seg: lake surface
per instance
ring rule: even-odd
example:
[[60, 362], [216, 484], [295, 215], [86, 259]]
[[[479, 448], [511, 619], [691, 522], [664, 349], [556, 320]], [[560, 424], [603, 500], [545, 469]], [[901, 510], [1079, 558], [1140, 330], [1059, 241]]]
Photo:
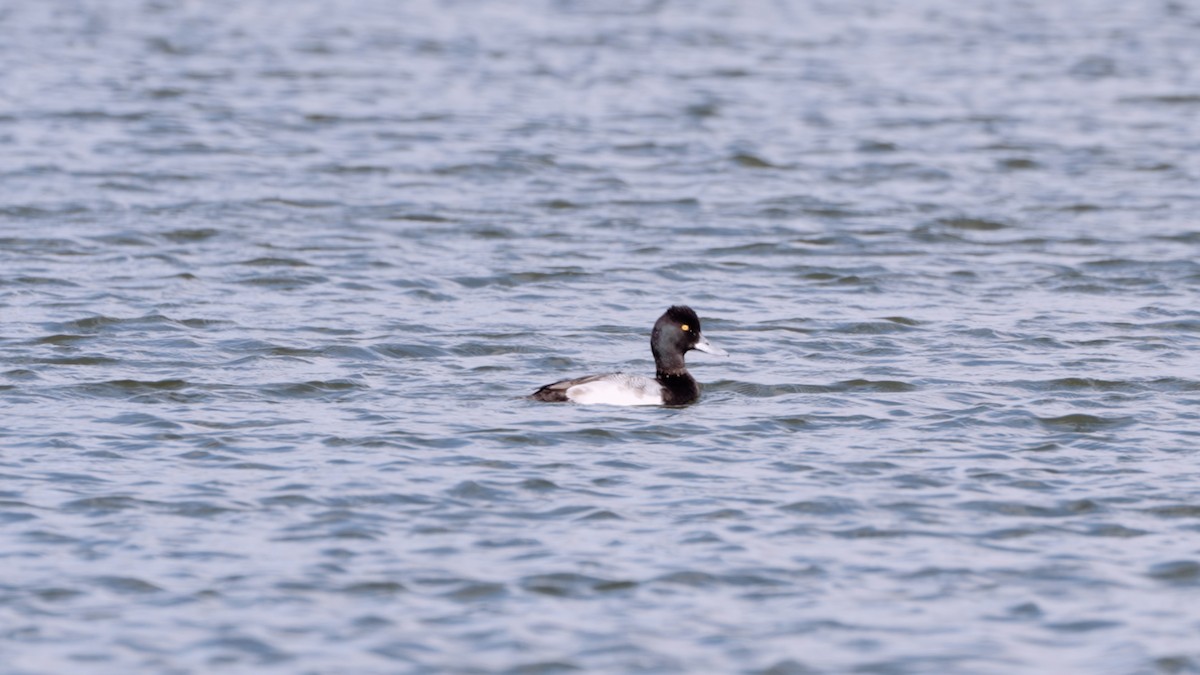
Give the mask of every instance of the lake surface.
[[[1179, 673], [1200, 672], [1200, 6], [1186, 2], [852, 2], [593, 0], [207, 2], [50, 0], [0, 8], [0, 667], [5, 674], [114, 673]], [[522, 397], [552, 380], [610, 370], [652, 373], [647, 336], [659, 313], [676, 302], [693, 305], [727, 359], [692, 353], [689, 364], [705, 395], [685, 409], [537, 404]]]

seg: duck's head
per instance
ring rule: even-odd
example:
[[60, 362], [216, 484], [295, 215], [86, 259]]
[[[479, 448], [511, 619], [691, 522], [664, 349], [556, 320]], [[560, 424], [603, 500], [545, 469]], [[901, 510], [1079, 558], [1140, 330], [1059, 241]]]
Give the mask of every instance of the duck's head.
[[693, 349], [715, 355], [728, 356], [727, 352], [711, 344], [701, 331], [701, 323], [695, 311], [686, 306], [671, 306], [656, 322], [651, 335], [652, 352], [660, 369], [671, 370], [683, 368], [683, 355]]

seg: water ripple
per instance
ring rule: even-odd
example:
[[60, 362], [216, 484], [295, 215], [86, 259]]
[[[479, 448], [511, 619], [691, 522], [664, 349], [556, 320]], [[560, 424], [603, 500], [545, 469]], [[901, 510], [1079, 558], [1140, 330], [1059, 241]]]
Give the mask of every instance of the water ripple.
[[[545, 3], [346, 0], [286, 3], [84, 3], [50, 0], [0, 10], [0, 63], [10, 104], [0, 115], [0, 311], [0, 530], [5, 667], [12, 672], [142, 671], [367, 672], [1185, 672], [1197, 669], [1196, 610], [1179, 600], [1198, 585], [1199, 473], [1194, 469], [1200, 386], [1195, 137], [1197, 40], [1187, 3], [825, 3], [550, 0]], [[704, 396], [685, 409], [537, 405], [525, 395], [557, 377], [612, 371], [652, 373], [648, 334], [660, 311], [689, 302], [729, 359], [687, 355]]]

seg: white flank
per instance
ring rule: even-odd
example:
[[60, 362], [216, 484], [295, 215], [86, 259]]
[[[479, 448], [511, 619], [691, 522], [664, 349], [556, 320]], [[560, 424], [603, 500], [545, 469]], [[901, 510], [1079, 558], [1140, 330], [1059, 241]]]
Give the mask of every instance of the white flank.
[[634, 405], [663, 405], [662, 387], [656, 380], [642, 376], [618, 373], [604, 378], [572, 386], [566, 390], [566, 396], [570, 401], [581, 404]]

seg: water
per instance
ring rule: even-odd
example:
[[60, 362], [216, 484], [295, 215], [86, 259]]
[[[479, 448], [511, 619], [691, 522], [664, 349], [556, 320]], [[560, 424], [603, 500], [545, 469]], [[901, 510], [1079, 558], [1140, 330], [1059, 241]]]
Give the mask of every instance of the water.
[[[663, 0], [230, 2], [50, 0], [0, 10], [0, 651], [4, 673], [119, 672], [588, 672], [1171, 673], [1200, 671], [1199, 268], [1200, 9], [1187, 2], [692, 2]], [[704, 398], [683, 410], [538, 405], [520, 397], [555, 379], [615, 369], [649, 373], [648, 329], [668, 304], [691, 303], [728, 359], [691, 355]]]

